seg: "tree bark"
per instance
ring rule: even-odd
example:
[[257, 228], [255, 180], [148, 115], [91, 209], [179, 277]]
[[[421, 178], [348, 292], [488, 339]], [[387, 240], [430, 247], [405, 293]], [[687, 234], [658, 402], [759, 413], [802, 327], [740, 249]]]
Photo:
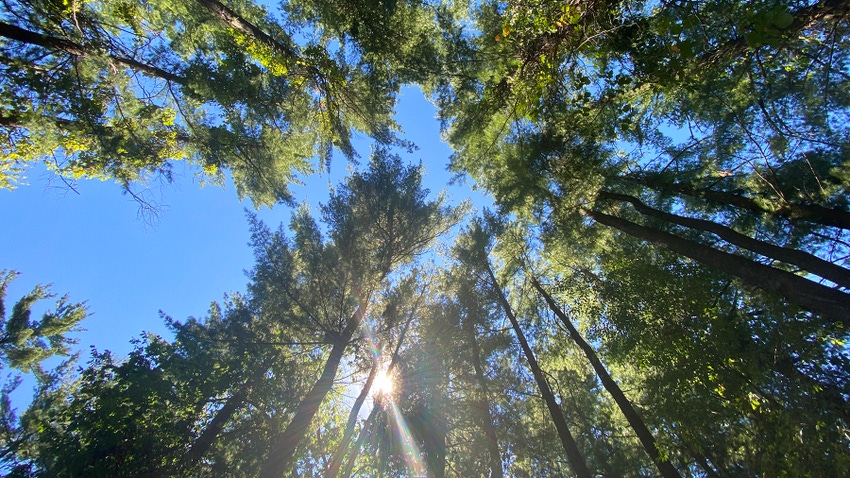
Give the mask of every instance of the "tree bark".
[[844, 229], [850, 229], [850, 212], [838, 209], [827, 208], [822, 206], [809, 204], [800, 204], [783, 201], [775, 208], [769, 208], [748, 197], [734, 193], [703, 188], [698, 188], [685, 184], [662, 181], [644, 177], [640, 178], [622, 177], [621, 179], [646, 186], [654, 189], [678, 193], [705, 199], [717, 203], [735, 206], [755, 212], [783, 217], [793, 220], [801, 220]]
[[661, 211], [648, 206], [635, 197], [601, 190], [597, 197], [601, 199], [610, 199], [629, 202], [642, 214], [687, 227], [712, 233], [729, 242], [766, 257], [790, 264], [796, 265], [811, 273], [819, 276], [843, 287], [850, 288], [850, 270], [844, 268], [803, 251], [774, 245], [766, 242], [754, 239], [723, 225], [707, 220], [685, 217]]
[[783, 295], [786, 299], [816, 313], [822, 314], [845, 327], [850, 326], [850, 295], [834, 289], [821, 285], [789, 272], [777, 269], [731, 254], [661, 231], [636, 224], [632, 222], [589, 209], [585, 214], [599, 223], [615, 228], [632, 236], [656, 244], [701, 263], [736, 277], [748, 284], [765, 290]]
[[541, 294], [551, 310], [557, 315], [567, 329], [570, 336], [583, 352], [595, 371], [601, 382], [617, 404], [638, 437], [644, 449], [658, 468], [662, 476], [666, 478], [680, 478], [681, 476], [674, 466], [659, 453], [654, 437], [639, 414], [617, 384], [612, 378], [592, 347], [582, 336], [566, 315], [557, 305], [554, 300], [543, 288], [535, 276], [531, 276], [532, 283], [536, 290]]
[[284, 431], [276, 440], [270, 451], [260, 474], [260, 478], [279, 478], [285, 475], [288, 467], [292, 462], [297, 446], [304, 438], [322, 402], [331, 389], [345, 350], [347, 343], [339, 340], [332, 348], [319, 379], [299, 404], [291, 421]]
[[557, 402], [534, 355], [514, 314], [488, 262], [485, 261], [485, 266], [492, 288], [504, 310], [512, 326], [531, 369], [536, 382], [547, 406], [572, 469], [579, 478], [591, 478], [592, 475], [571, 433], [564, 417], [563, 412]]

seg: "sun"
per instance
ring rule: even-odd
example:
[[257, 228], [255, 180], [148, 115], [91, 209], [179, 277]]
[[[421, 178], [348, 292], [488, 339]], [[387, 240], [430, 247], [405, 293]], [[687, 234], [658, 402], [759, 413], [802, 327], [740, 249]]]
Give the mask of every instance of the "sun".
[[374, 385], [375, 389], [375, 394], [380, 395], [388, 395], [392, 393], [393, 389], [393, 380], [391, 375], [388, 375], [386, 371], [382, 371], [376, 376]]

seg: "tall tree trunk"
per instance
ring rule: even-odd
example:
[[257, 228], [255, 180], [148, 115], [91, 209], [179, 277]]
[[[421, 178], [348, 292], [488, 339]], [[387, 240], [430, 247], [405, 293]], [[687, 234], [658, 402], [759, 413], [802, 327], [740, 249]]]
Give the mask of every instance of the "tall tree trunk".
[[243, 404], [247, 397], [250, 385], [245, 385], [230, 396], [226, 401], [222, 408], [218, 410], [213, 419], [191, 446], [182, 459], [181, 469], [186, 470], [191, 469], [201, 458], [207, 452], [226, 424], [234, 414]]
[[798, 204], [782, 200], [775, 208], [768, 207], [748, 197], [735, 193], [695, 187], [685, 184], [662, 181], [645, 177], [638, 178], [630, 177], [621, 177], [623, 180], [643, 185], [654, 189], [678, 193], [709, 200], [716, 203], [732, 205], [755, 212], [783, 217], [794, 220], [803, 220], [827, 226], [850, 229], [850, 212], [811, 204]]
[[307, 433], [313, 419], [326, 395], [330, 392], [348, 341], [338, 340], [333, 346], [319, 378], [311, 389], [299, 404], [291, 421], [284, 431], [275, 441], [264, 464], [259, 478], [279, 478], [287, 474], [287, 467], [291, 464], [297, 447]]
[[677, 478], [681, 476], [669, 461], [660, 454], [653, 436], [639, 414], [614, 380], [612, 379], [593, 348], [582, 336], [563, 311], [557, 305], [552, 297], [543, 288], [537, 278], [531, 275], [532, 283], [536, 290], [541, 294], [551, 310], [557, 315], [569, 332], [570, 336], [583, 352], [589, 361], [604, 387], [610, 394], [619, 407], [637, 436], [646, 452], [657, 466], [662, 476], [666, 478]]
[[850, 295], [834, 289], [821, 285], [789, 272], [777, 269], [731, 254], [661, 231], [636, 224], [632, 222], [597, 211], [584, 211], [587, 216], [602, 224], [612, 227], [640, 239], [654, 243], [706, 265], [739, 278], [746, 283], [782, 295], [791, 302], [795, 303], [813, 312], [823, 314], [845, 327], [850, 326]]
[[749, 237], [730, 228], [708, 220], [690, 218], [668, 213], [649, 207], [636, 197], [604, 191], [600, 191], [598, 195], [599, 199], [609, 199], [629, 202], [642, 214], [694, 229], [710, 232], [731, 243], [747, 249], [763, 256], [787, 263], [796, 265], [811, 273], [831, 281], [840, 286], [850, 288], [850, 270], [844, 268], [813, 255], [799, 250], [778, 246]]
[[484, 433], [486, 443], [489, 457], [490, 478], [504, 477], [500, 452], [498, 446], [498, 438], [490, 408], [490, 394], [488, 389], [487, 382], [481, 362], [480, 348], [475, 337], [475, 331], [472, 324], [465, 323], [462, 328], [465, 330], [470, 346], [472, 363], [475, 376], [479, 389], [480, 398], [476, 399], [474, 407], [478, 410], [480, 424]]
[[354, 446], [346, 461], [345, 467], [342, 471], [342, 477], [350, 477], [356, 460], [363, 446], [365, 439], [369, 434], [372, 425], [377, 416], [379, 408], [378, 406], [373, 406], [373, 408], [369, 415], [364, 422], [362, 429]]
[[536, 359], [512, 310], [490, 266], [486, 260], [484, 265], [489, 278], [491, 287], [503, 308], [512, 326], [531, 369], [536, 382], [550, 413], [572, 469], [579, 478], [591, 478], [592, 475], [571, 433], [564, 417], [563, 412], [557, 402]]
[[300, 402], [290, 423], [272, 446], [261, 471], [260, 478], [279, 478], [285, 474], [288, 467], [291, 463], [298, 445], [303, 439], [310, 425], [322, 402], [331, 389], [345, 350], [360, 325], [366, 312], [367, 301], [363, 300], [347, 322], [345, 329], [335, 339], [331, 350], [320, 377], [308, 393]]
[[299, 59], [298, 54], [290, 47], [284, 44], [272, 37], [257, 26], [250, 22], [228, 7], [217, 0], [196, 0], [199, 4], [205, 8], [226, 25], [247, 35], [268, 47], [278, 54], [293, 62], [291, 66], [295, 67], [295, 60]]
[[145, 64], [133, 59], [93, 50], [70, 40], [54, 37], [40, 33], [31, 31], [0, 21], [0, 36], [23, 43], [38, 46], [53, 51], [60, 51], [74, 56], [83, 57], [94, 54], [105, 53], [107, 57], [125, 66], [155, 78], [159, 78], [182, 85], [188, 84], [186, 78], [153, 66]]
[[344, 433], [342, 439], [333, 452], [331, 462], [325, 474], [325, 478], [336, 478], [342, 465], [344, 457], [348, 448], [354, 433], [357, 417], [363, 404], [368, 396], [378, 371], [378, 364], [376, 360], [373, 364], [366, 381], [350, 412]]

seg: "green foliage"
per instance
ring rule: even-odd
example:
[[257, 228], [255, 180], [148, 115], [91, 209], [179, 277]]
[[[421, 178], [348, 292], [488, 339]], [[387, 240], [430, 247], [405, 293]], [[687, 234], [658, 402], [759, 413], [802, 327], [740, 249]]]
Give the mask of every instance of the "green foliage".
[[347, 181], [346, 187], [332, 194], [329, 203], [322, 208], [326, 223], [331, 227], [334, 242], [345, 245], [347, 251], [346, 258], [360, 274], [387, 274], [395, 264], [403, 264], [412, 260], [438, 237], [459, 221], [464, 211], [464, 207], [454, 208], [443, 206], [444, 198], [443, 194], [431, 201], [425, 201], [429, 191], [421, 187], [422, 167], [405, 166], [400, 157], [381, 148], [375, 151], [368, 170], [364, 173], [354, 173]]
[[[148, 334], [136, 341], [134, 351], [124, 360], [117, 360], [108, 352], [93, 351], [91, 360], [75, 380], [69, 375], [57, 377], [66, 383], [43, 388], [34, 404], [22, 415], [21, 424], [28, 441], [19, 446], [17, 461], [20, 469], [28, 468], [36, 476], [105, 476], [112, 473], [127, 476], [188, 476], [218, 474], [225, 470], [247, 474], [256, 473], [274, 430], [274, 422], [265, 414], [283, 413], [295, 398], [299, 383], [291, 368], [295, 361], [269, 347], [261, 347], [246, 326], [256, 319], [240, 297], [234, 295], [223, 310], [215, 303], [206, 321], [191, 320], [183, 324], [169, 321], [176, 338], [171, 342]], [[203, 462], [186, 463], [185, 456], [198, 446], [205, 446]], [[204, 437], [206, 432], [220, 419], [221, 435], [208, 443]], [[268, 376], [289, 376], [290, 380], [283, 382], [264, 380]]]
[[[847, 455], [847, 441], [834, 434], [848, 426], [842, 413], [823, 412], [822, 398], [809, 394], [814, 381], [841, 383], [846, 355], [829, 344], [846, 342], [847, 331], [795, 306], [795, 299], [765, 293], [718, 271], [719, 263], [694, 263], [617, 231], [594, 225], [586, 214], [594, 209], [746, 259], [807, 275], [762, 251], [755, 253], [702, 229], [677, 225], [604, 198], [609, 191], [632, 195], [657, 210], [711, 221], [771, 244], [805, 251], [840, 267], [846, 263], [847, 228], [835, 220], [847, 213], [846, 151], [848, 102], [843, 89], [847, 59], [845, 7], [827, 1], [804, 6], [790, 2], [680, 2], [661, 7], [638, 2], [567, 5], [547, 2], [480, 3], [476, 11], [477, 35], [465, 40], [467, 61], [438, 93], [449, 139], [456, 151], [451, 164], [493, 193], [502, 214], [519, 218], [520, 242], [558, 265], [549, 278], [562, 289], [561, 300], [595, 335], [603, 354], [636, 391], [631, 400], [646, 407], [649, 421], [662, 432], [659, 441], [681, 469], [723, 474], [810, 474], [806, 461], [836, 471], [830, 457]], [[522, 250], [508, 248], [503, 252], [505, 284], [518, 274], [514, 265]], [[533, 333], [555, 360], [568, 357], [570, 352], [546, 345], [551, 325]], [[841, 386], [828, 393], [838, 404], [847, 405]], [[578, 385], [582, 374], [564, 376], [565, 381]], [[789, 366], [781, 375], [777, 360]], [[754, 358], [762, 353], [775, 361]]]
[[312, 29], [312, 24], [279, 24], [262, 8], [249, 3], [225, 5], [214, 0], [183, 3], [165, 0], [73, 3], [74, 11], [38, 0], [5, 3], [1, 12], [3, 45], [0, 126], [4, 140], [0, 184], [11, 187], [30, 162], [43, 161], [69, 180], [84, 178], [116, 179], [125, 189], [156, 176], [169, 180], [172, 162], [185, 159], [202, 167], [205, 178], [221, 182], [224, 172], [231, 172], [240, 197], [250, 197], [258, 207], [292, 200], [287, 187], [301, 175], [328, 166], [335, 147], [353, 160], [352, 128], [388, 143], [394, 143], [392, 109], [399, 83], [387, 82], [386, 66], [376, 75], [369, 59], [332, 51], [333, 36], [296, 45], [292, 38]]
[[0, 338], [0, 361], [3, 365], [25, 372], [41, 374], [40, 364], [49, 357], [68, 355], [70, 351], [69, 346], [77, 342], [65, 335], [78, 330], [79, 322], [86, 317], [87, 312], [84, 303], [70, 303], [67, 294], [56, 301], [55, 310], [47, 310], [39, 320], [32, 320], [32, 307], [40, 301], [54, 297], [47, 286], [38, 285], [28, 294], [16, 301], [9, 316], [5, 307], [6, 291], [9, 283], [18, 276], [18, 272], [2, 270], [0, 274], [0, 327], [2, 331]]
[[[408, 476], [562, 476], [574, 472], [551, 418], [563, 416], [589, 469], [604, 476], [651, 476], [664, 460], [684, 476], [842, 476], [849, 467], [847, 320], [831, 318], [812, 303], [848, 299], [846, 284], [818, 280], [818, 269], [781, 258], [774, 248], [816, 259], [841, 275], [850, 253], [848, 35], [847, 2], [561, 2], [552, 0], [472, 3], [309, 0], [286, 2], [276, 13], [250, 2], [126, 0], [76, 4], [22, 0], [3, 4], [0, 28], [0, 130], [3, 134], [0, 185], [9, 188], [30, 161], [45, 160], [64, 176], [114, 178], [126, 186], [155, 174], [167, 176], [171, 162], [182, 159], [201, 165], [209, 180], [233, 176], [240, 194], [258, 205], [292, 201], [286, 185], [328, 164], [335, 149], [353, 159], [352, 133], [365, 132], [377, 141], [367, 169], [349, 175], [314, 220], [306, 205], [297, 210], [288, 229], [273, 230], [251, 218], [255, 262], [247, 296], [233, 296], [206, 319], [172, 324], [175, 340], [145, 336], [125, 361], [98, 352], [77, 377], [64, 369], [44, 374], [36, 401], [19, 421], [11, 412], [7, 391], [1, 404], [7, 468], [22, 476], [324, 474], [339, 447], [344, 474]], [[464, 208], [450, 209], [423, 189], [421, 167], [405, 165], [391, 148], [408, 145], [393, 134], [392, 106], [400, 85], [415, 81], [438, 102], [456, 173], [469, 175], [496, 198], [500, 213], [485, 212], [456, 238], [443, 270], [415, 267], [418, 256], [460, 220]], [[28, 310], [48, 292], [39, 287], [2, 317], [4, 361], [11, 366], [34, 371], [38, 360], [66, 350], [65, 334], [84, 314], [83, 306], [62, 303], [37, 323]], [[345, 427], [347, 396], [358, 393], [367, 372], [388, 362], [398, 382], [391, 396], [374, 397]], [[653, 463], [632, 421], [588, 353], [588, 346], [652, 433], [661, 457]], [[810, 295], [769, 284], [794, 274]], [[728, 263], [759, 266], [766, 280], [758, 283]], [[541, 282], [587, 346], [542, 297]], [[282, 449], [288, 454], [280, 468], [270, 464]], [[540, 370], [528, 371], [522, 358], [539, 362]], [[543, 400], [547, 383], [555, 400]]]

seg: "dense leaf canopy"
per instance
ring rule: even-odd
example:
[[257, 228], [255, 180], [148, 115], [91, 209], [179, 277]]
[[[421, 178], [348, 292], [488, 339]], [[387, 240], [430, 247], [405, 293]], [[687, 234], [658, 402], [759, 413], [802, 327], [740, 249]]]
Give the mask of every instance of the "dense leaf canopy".
[[[850, 195], [850, 3], [846, 0], [589, 1], [531, 0], [470, 2], [293, 0], [271, 5], [239, 0], [117, 0], [83, 1], [14, 0], [0, 6], [0, 187], [11, 188], [32, 162], [44, 162], [67, 180], [114, 179], [127, 190], [168, 172], [175, 161], [189, 160], [206, 179], [233, 178], [239, 192], [259, 206], [294, 201], [287, 185], [329, 164], [336, 151], [356, 165], [314, 219], [306, 206], [297, 209], [288, 228], [274, 230], [250, 216], [255, 259], [246, 293], [232, 293], [202, 319], [168, 320], [173, 337], [143, 335], [126, 359], [97, 351], [76, 371], [69, 361], [45, 371], [45, 359], [70, 353], [68, 334], [85, 315], [85, 306], [63, 299], [39, 321], [30, 320], [32, 305], [50, 294], [41, 286], [0, 314], [0, 364], [39, 377], [34, 401], [19, 415], [7, 397], [20, 380], [12, 376], [3, 393], [0, 464], [10, 476], [519, 476], [844, 476], [850, 473]], [[437, 103], [455, 174], [469, 176], [493, 196], [497, 210], [467, 214], [423, 187], [422, 166], [405, 164], [402, 154], [411, 148], [392, 119], [396, 93], [412, 83]], [[359, 165], [352, 137], [366, 134], [373, 144], [368, 164]], [[2, 272], [0, 300], [15, 274]], [[377, 386], [384, 375], [394, 386]]]

